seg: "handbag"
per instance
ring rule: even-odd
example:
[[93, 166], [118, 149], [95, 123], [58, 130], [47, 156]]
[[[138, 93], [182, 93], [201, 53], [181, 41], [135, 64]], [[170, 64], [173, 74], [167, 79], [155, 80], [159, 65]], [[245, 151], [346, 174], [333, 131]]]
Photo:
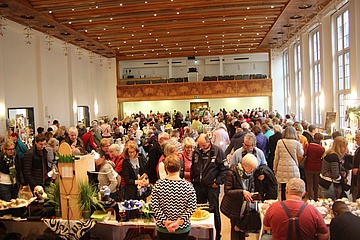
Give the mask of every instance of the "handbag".
[[[246, 232], [252, 232], [254, 233], [258, 232], [261, 228], [261, 224], [260, 213], [257, 211], [258, 207], [258, 203], [259, 202], [255, 201], [250, 204], [255, 204], [255, 209], [251, 209], [248, 202], [244, 200], [243, 204], [242, 209], [243, 214], [241, 214], [239, 224], [237, 224], [241, 231]], [[243, 212], [243, 208], [245, 208], [244, 210]]]
[[307, 155], [305, 155], [299, 164], [299, 167], [304, 169], [307, 163]]

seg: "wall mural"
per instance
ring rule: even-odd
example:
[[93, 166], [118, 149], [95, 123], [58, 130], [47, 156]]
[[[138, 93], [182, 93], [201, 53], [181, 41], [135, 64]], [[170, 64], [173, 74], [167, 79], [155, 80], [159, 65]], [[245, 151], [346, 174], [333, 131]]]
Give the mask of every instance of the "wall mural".
[[117, 97], [120, 102], [154, 100], [173, 100], [201, 98], [218, 98], [241, 97], [264, 96], [272, 96], [272, 79], [251, 79], [249, 80], [240, 80], [218, 81], [195, 82], [187, 83], [188, 82], [174, 83], [148, 84], [130, 85], [117, 85]]

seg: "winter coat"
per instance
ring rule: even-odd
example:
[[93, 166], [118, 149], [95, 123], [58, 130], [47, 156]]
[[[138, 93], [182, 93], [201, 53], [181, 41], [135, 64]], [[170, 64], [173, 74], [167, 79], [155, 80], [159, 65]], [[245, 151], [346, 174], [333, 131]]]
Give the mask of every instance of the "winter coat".
[[[230, 169], [227, 173], [224, 186], [224, 190], [225, 194], [221, 203], [220, 209], [223, 214], [228, 217], [233, 219], [237, 219], [240, 217], [240, 213], [243, 202], [244, 202], [243, 187], [241, 183], [241, 177], [240, 177], [237, 164], [232, 164]], [[247, 191], [254, 192], [254, 186], [253, 177], [248, 178], [250, 183]]]
[[39, 151], [37, 151], [35, 145], [33, 148], [29, 150], [25, 153], [23, 161], [22, 160], [23, 173], [26, 183], [30, 185], [31, 190], [33, 191], [36, 186], [40, 185], [44, 187], [45, 181], [45, 180], [49, 178], [43, 174], [47, 174], [48, 170], [51, 170], [49, 169], [44, 169], [44, 167], [47, 167], [47, 162], [46, 155], [47, 157], [47, 152], [45, 148], [42, 150], [43, 158], [39, 153]]
[[110, 188], [111, 192], [112, 193], [116, 192], [117, 188], [118, 188], [118, 184], [120, 181], [120, 177], [118, 177], [119, 175], [114, 169], [115, 165], [116, 164], [110, 161], [104, 161], [104, 163], [98, 168], [100, 169], [98, 177], [99, 184], [99, 188], [100, 190], [102, 186], [107, 186]]
[[274, 165], [274, 169], [275, 175], [279, 183], [286, 183], [292, 178], [300, 178], [300, 174], [299, 170], [297, 157], [303, 156], [304, 151], [302, 146], [300, 142], [294, 139], [282, 139], [277, 142], [277, 146], [275, 152]]
[[[273, 199], [277, 199], [278, 189], [278, 185], [277, 180], [272, 170], [268, 167], [264, 165], [261, 165], [256, 171], [255, 169], [254, 175], [255, 191], [260, 193], [262, 200]], [[264, 175], [264, 180], [259, 180], [258, 177], [260, 175]]]

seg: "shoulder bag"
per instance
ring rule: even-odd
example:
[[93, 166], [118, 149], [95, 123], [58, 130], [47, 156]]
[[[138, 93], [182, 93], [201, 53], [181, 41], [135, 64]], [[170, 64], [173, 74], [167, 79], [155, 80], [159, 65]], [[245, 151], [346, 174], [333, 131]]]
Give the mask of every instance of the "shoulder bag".
[[282, 140], [284, 139], [281, 139], [287, 151], [293, 160], [297, 163], [299, 162], [294, 158], [293, 157], [289, 150], [288, 149], [284, 141]]
[[255, 233], [259, 231], [261, 228], [261, 224], [260, 213], [257, 211], [258, 207], [258, 201], [255, 201], [251, 203], [251, 204], [255, 204], [255, 208], [254, 209], [250, 208], [250, 202], [244, 201], [242, 207], [240, 215], [240, 221], [237, 225], [243, 233], [244, 232], [251, 232]]

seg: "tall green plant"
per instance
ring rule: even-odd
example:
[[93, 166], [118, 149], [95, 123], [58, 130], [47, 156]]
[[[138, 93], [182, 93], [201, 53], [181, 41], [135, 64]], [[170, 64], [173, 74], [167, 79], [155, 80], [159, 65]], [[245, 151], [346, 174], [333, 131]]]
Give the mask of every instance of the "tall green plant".
[[54, 206], [55, 209], [60, 209], [61, 204], [60, 199], [60, 189], [59, 182], [58, 178], [55, 182], [51, 182], [49, 186], [45, 188], [45, 192], [47, 193], [48, 201], [50, 203]]
[[104, 205], [98, 198], [98, 193], [97, 186], [90, 183], [81, 181], [79, 187], [80, 185], [80, 190], [79, 195], [80, 193], [79, 203], [78, 201], [79, 206], [82, 211], [87, 211], [92, 209], [100, 209], [104, 211], [105, 211], [104, 206]]

